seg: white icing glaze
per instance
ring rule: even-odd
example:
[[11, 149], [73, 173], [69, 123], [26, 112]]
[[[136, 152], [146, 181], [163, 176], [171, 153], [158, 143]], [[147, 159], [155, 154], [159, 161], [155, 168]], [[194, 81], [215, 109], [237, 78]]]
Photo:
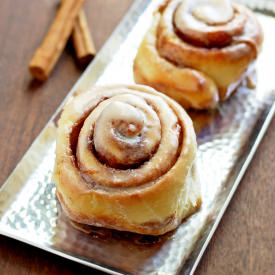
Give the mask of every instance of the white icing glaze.
[[[96, 182], [106, 186], [124, 186], [141, 185], [145, 182], [152, 181], [168, 171], [174, 163], [176, 159], [179, 146], [179, 137], [181, 130], [177, 117], [171, 108], [161, 97], [126, 89], [111, 89], [109, 96], [108, 91], [104, 91], [104, 100], [95, 106], [85, 120], [78, 137], [76, 155], [80, 171], [87, 181]], [[132, 128], [137, 128], [135, 133], [128, 133], [129, 127], [118, 127], [119, 131], [115, 126], [121, 125], [117, 122], [122, 118], [126, 120], [126, 124]], [[121, 112], [122, 105], [128, 110]], [[135, 169], [131, 169], [131, 164], [136, 164]], [[91, 145], [95, 147], [91, 151]], [[165, 161], [162, 160], [165, 155]], [[116, 122], [112, 125], [112, 121]], [[149, 156], [144, 160], [143, 158]]]
[[[146, 112], [127, 103], [116, 101], [106, 106], [96, 121], [94, 133], [94, 144], [97, 153], [112, 166], [113, 162], [118, 165], [128, 165], [137, 164], [144, 160], [149, 158], [154, 152], [160, 141], [160, 124], [158, 119], [152, 109], [147, 106]], [[134, 101], [141, 101], [137, 96]]]
[[206, 23], [211, 25], [212, 24], [218, 25], [219, 24], [224, 24], [231, 20], [233, 18], [234, 12], [230, 0], [192, 0], [191, 3], [190, 2], [190, 0], [187, 2], [189, 2], [191, 6], [193, 16], [194, 16], [198, 19]]
[[245, 15], [241, 14], [238, 8], [228, 0], [174, 0], [171, 5], [177, 4], [174, 16], [174, 23], [177, 29], [184, 37], [187, 41], [199, 46], [214, 47], [218, 46], [219, 47], [228, 45], [233, 41], [233, 37], [241, 35], [243, 32], [246, 19]]

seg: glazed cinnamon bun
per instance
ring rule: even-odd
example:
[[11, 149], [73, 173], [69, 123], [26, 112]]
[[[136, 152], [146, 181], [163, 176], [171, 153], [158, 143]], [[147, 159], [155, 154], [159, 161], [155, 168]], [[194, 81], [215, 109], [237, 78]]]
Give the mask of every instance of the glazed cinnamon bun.
[[155, 235], [163, 234], [176, 228], [182, 220], [196, 211], [201, 203], [200, 188], [195, 163], [197, 146], [192, 122], [181, 106], [171, 99], [149, 87], [138, 85], [119, 86], [114, 86], [95, 87], [85, 93], [78, 95], [66, 104], [58, 124], [58, 128], [54, 179], [57, 187], [57, 196], [64, 211], [72, 220], [79, 223], [144, 234]]
[[252, 71], [254, 62], [259, 54], [263, 40], [262, 30], [254, 14], [247, 8], [239, 4], [232, 3], [228, 0], [168, 0], [155, 12], [152, 25], [141, 44], [134, 62], [134, 76], [137, 83], [146, 84], [153, 87], [175, 99], [186, 108], [206, 109], [215, 107], [219, 101], [223, 101], [227, 99], [246, 76]]

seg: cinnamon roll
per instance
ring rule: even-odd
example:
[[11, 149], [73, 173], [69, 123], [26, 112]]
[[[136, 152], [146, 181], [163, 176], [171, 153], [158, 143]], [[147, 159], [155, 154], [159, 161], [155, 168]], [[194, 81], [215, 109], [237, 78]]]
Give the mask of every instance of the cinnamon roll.
[[197, 175], [195, 163], [197, 144], [192, 122], [181, 106], [171, 99], [149, 87], [139, 85], [115, 86], [95, 87], [85, 93], [78, 95], [66, 104], [58, 124], [55, 170], [54, 177], [57, 187], [57, 196], [64, 211], [72, 220], [79, 223], [144, 234], [155, 235], [163, 234], [176, 228], [182, 220], [196, 211], [201, 203], [200, 188]]
[[219, 101], [226, 100], [247, 75], [252, 71], [253, 65], [261, 48], [263, 37], [262, 30], [254, 14], [247, 8], [239, 4], [232, 3], [228, 0], [168, 0], [155, 12], [153, 22], [143, 41], [140, 46], [134, 62], [134, 76], [137, 83], [146, 84], [153, 87], [175, 99], [186, 108], [206, 109], [215, 107]]

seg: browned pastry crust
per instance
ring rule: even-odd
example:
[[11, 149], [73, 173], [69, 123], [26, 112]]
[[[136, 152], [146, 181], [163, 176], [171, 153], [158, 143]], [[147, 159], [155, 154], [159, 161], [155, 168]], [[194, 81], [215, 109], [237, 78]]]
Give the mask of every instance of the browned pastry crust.
[[85, 224], [144, 234], [157, 235], [163, 234], [176, 228], [182, 220], [193, 213], [200, 207], [201, 201], [200, 191], [195, 164], [197, 146], [192, 122], [186, 113], [176, 102], [148, 87], [140, 85], [116, 86], [95, 87], [83, 94], [77, 96], [66, 104], [59, 121], [54, 179], [57, 185], [57, 195], [63, 209], [72, 220]]
[[134, 76], [137, 83], [149, 85], [165, 93], [175, 99], [186, 108], [205, 109], [215, 107], [219, 101], [226, 100], [246, 76], [251, 72], [252, 66], [261, 48], [263, 37], [262, 30], [254, 14], [244, 6], [237, 4], [231, 4], [232, 15], [218, 23], [212, 22], [211, 17], [201, 18], [195, 14], [196, 5], [192, 6], [193, 1], [179, 0], [169, 0], [154, 15], [153, 22], [141, 44], [134, 62]]

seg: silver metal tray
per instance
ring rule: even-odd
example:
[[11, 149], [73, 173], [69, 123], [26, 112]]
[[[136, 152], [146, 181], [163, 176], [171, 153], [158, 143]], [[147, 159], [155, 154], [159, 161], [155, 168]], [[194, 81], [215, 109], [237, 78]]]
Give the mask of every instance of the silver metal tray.
[[[69, 259], [112, 274], [173, 274], [181, 272], [183, 274], [193, 274], [196, 267], [233, 195], [263, 136], [274, 114], [274, 97], [275, 79], [274, 74], [275, 66], [270, 59], [273, 55], [275, 42], [274, 34], [275, 26], [275, 1], [244, 1], [256, 10], [265, 32], [264, 47], [257, 64], [258, 80], [257, 87], [254, 91], [243, 87], [227, 102], [221, 105], [217, 111], [210, 113], [204, 112], [191, 114], [194, 121], [199, 145], [198, 163], [202, 183], [203, 203], [201, 210], [183, 223], [177, 230], [159, 238], [153, 238], [104, 229], [89, 228], [89, 235], [78, 230], [65, 218], [55, 197], [55, 187], [51, 179], [54, 161], [55, 139], [55, 124], [62, 106], [57, 111], [22, 159], [0, 190], [0, 233]], [[68, 96], [84, 90], [92, 84], [123, 83], [133, 83], [132, 63], [139, 44], [151, 21], [151, 14], [160, 1], [137, 0], [104, 47], [73, 88]]]

